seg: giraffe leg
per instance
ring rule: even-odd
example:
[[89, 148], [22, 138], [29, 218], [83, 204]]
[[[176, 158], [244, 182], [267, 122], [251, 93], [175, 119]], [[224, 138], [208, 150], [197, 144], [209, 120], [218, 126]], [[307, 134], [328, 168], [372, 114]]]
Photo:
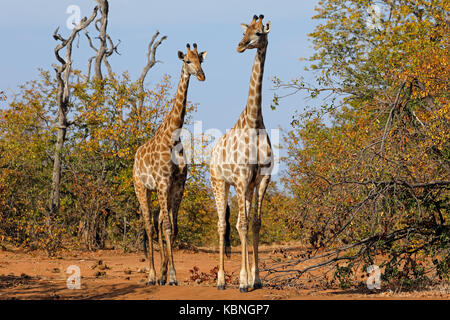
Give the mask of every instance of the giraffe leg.
[[225, 244], [226, 222], [226, 214], [228, 197], [229, 187], [231, 186], [224, 181], [211, 178], [211, 182], [216, 202], [217, 209], [218, 213], [218, 222], [219, 244], [219, 268], [218, 273], [217, 288], [220, 290], [224, 290], [226, 285], [225, 280], [224, 262]]
[[257, 185], [256, 190], [255, 199], [256, 203], [255, 210], [252, 222], [253, 249], [253, 260], [252, 273], [253, 281], [252, 285], [253, 289], [258, 289], [262, 287], [262, 282], [259, 273], [258, 247], [259, 243], [259, 235], [261, 224], [261, 211], [263, 199], [265, 192], [270, 181], [270, 176], [263, 176], [263, 177], [259, 185]]
[[140, 204], [141, 211], [145, 229], [149, 243], [149, 275], [147, 285], [154, 285], [156, 278], [156, 274], [154, 266], [154, 262], [153, 253], [154, 255], [153, 246], [153, 232], [152, 219], [150, 210], [151, 204], [150, 205], [151, 197], [150, 199], [151, 194], [150, 190], [146, 189], [137, 177], [134, 180], [135, 191]]
[[160, 275], [158, 279], [158, 285], [162, 286], [166, 284], [167, 278], [167, 271], [168, 259], [166, 250], [166, 246], [164, 244], [164, 239], [162, 229], [162, 221], [159, 222], [158, 233], [158, 237], [160, 256]]
[[239, 288], [241, 292], [247, 292], [249, 287], [248, 278], [249, 271], [248, 268], [248, 246], [247, 242], [248, 224], [248, 219], [246, 211], [246, 193], [245, 189], [241, 183], [236, 186], [236, 191], [238, 198], [239, 207], [239, 211], [238, 220], [236, 226], [240, 237], [241, 243], [241, 260], [240, 283]]
[[[170, 207], [169, 206], [168, 192], [169, 188], [167, 187], [161, 190], [158, 190], [158, 198], [160, 205], [160, 224], [162, 231], [160, 229], [160, 236], [163, 231], [166, 242], [167, 252], [164, 263], [166, 274], [167, 272], [167, 261], [168, 263], [169, 285], [177, 285], [176, 274], [173, 261], [172, 244], [172, 224], [170, 220], [169, 211]], [[162, 239], [159, 241], [162, 242]]]
[[[247, 221], [249, 221], [251, 212], [253, 197], [254, 188], [252, 187], [248, 189], [245, 200], [246, 206], [246, 213]], [[250, 285], [253, 281], [252, 273], [250, 271], [250, 262], [248, 250], [247, 248], [246, 255], [246, 261], [247, 265], [246, 265], [248, 273], [248, 282], [250, 288]], [[248, 249], [248, 244], [247, 247]]]
[[[161, 212], [162, 212], [162, 208], [160, 206], [160, 209], [158, 219], [158, 237], [160, 256], [160, 276], [158, 280], [158, 285], [162, 286], [166, 284], [167, 276], [167, 268], [168, 260], [166, 250], [164, 243], [163, 232], [163, 218]], [[159, 198], [159, 193], [158, 196], [158, 200], [160, 204], [162, 202]]]

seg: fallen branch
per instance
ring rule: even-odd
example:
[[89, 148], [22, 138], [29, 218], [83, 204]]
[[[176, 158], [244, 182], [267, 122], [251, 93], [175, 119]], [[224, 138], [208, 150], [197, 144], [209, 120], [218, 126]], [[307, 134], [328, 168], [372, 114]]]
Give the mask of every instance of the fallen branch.
[[[277, 286], [290, 285], [288, 286], [298, 285], [302, 275], [313, 270], [319, 269], [331, 265], [335, 266], [338, 262], [345, 261], [352, 261], [362, 257], [366, 253], [370, 250], [377, 249], [380, 241], [386, 246], [394, 242], [407, 237], [413, 233], [429, 234], [431, 232], [439, 233], [442, 228], [448, 228], [448, 226], [436, 226], [436, 230], [428, 228], [424, 226], [416, 226], [414, 227], [408, 227], [394, 231], [388, 234], [378, 234], [364, 239], [355, 243], [340, 247], [336, 249], [317, 256], [312, 256], [308, 255], [307, 257], [287, 262], [277, 262], [266, 267], [262, 270], [268, 272], [263, 279], [272, 285]], [[304, 268], [297, 269], [293, 268], [302, 263], [305, 263], [314, 260], [322, 260], [322, 261]], [[345, 254], [352, 248], [361, 247], [355, 254]], [[432, 238], [431, 242], [435, 241]], [[411, 253], [407, 251], [404, 253]]]

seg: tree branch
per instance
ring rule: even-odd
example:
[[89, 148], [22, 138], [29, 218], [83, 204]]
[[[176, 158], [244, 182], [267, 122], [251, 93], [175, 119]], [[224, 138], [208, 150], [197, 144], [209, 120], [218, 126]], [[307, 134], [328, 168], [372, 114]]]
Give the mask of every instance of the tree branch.
[[157, 49], [166, 38], [167, 40], [167, 36], [162, 36], [159, 40], [155, 42], [155, 41], [159, 35], [159, 31], [156, 31], [151, 40], [148, 47], [147, 56], [147, 63], [144, 67], [138, 80], [138, 84], [139, 84], [141, 92], [145, 91], [144, 90], [144, 81], [146, 77], [148, 72], [156, 63], [161, 62], [156, 60], [156, 53]]
[[[360, 257], [374, 246], [380, 241], [388, 244], [406, 237], [413, 232], [420, 232], [421, 226], [414, 226], [412, 227], [408, 227], [394, 231], [388, 234], [377, 234], [354, 243], [336, 249], [321, 255], [303, 258], [288, 262], [278, 262], [267, 267], [263, 270], [268, 274], [263, 278], [270, 282], [280, 279], [284, 280], [284, 283], [290, 283], [298, 281], [302, 275], [309, 271], [321, 268], [335, 263], [341, 261], [349, 261], [354, 260]], [[302, 263], [319, 259], [325, 259], [325, 260], [301, 269], [286, 269], [289, 267], [294, 267]], [[354, 254], [340, 256], [340, 254], [359, 246], [361, 246], [360, 250]], [[287, 278], [285, 278], [293, 274], [296, 276]], [[278, 282], [277, 285], [281, 285]]]

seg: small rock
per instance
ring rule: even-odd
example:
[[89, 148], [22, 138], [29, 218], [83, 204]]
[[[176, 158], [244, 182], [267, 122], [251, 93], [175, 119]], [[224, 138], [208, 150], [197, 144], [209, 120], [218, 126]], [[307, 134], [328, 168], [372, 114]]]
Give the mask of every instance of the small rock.
[[106, 272], [102, 271], [104, 272], [98, 271], [94, 274], [95, 277], [99, 277], [107, 275], [106, 274]]
[[105, 264], [102, 264], [98, 266], [98, 269], [101, 270], [107, 270], [111, 268]]

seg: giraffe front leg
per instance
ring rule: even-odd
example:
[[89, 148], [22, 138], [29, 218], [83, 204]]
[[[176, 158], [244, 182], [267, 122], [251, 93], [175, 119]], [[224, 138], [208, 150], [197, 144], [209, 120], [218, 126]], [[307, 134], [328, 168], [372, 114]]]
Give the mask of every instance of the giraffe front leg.
[[[250, 219], [250, 215], [252, 206], [253, 194], [254, 190], [253, 188], [249, 188], [247, 193], [246, 194], [246, 211], [247, 223]], [[250, 271], [250, 262], [248, 250], [248, 246], [247, 244], [246, 259], [248, 275], [248, 280], [249, 288], [253, 281], [253, 276], [251, 272]]]
[[239, 206], [239, 211], [238, 220], [236, 226], [240, 237], [241, 243], [241, 260], [240, 283], [239, 288], [240, 292], [248, 292], [249, 284], [248, 278], [249, 274], [248, 265], [248, 245], [247, 241], [248, 227], [248, 221], [246, 211], [246, 193], [243, 187], [240, 186], [236, 188], [238, 198]]
[[149, 262], [149, 273], [147, 285], [154, 285], [156, 278], [156, 274], [154, 266], [154, 262], [153, 253], [154, 255], [153, 246], [153, 234], [152, 217], [150, 216], [151, 200], [151, 195], [149, 190], [145, 188], [137, 176], [134, 180], [135, 191], [139, 202], [145, 231], [146, 232], [149, 244], [149, 254], [148, 258]]
[[148, 256], [149, 262], [149, 275], [147, 285], [155, 285], [156, 281], [156, 273], [154, 265], [154, 259], [153, 254], [154, 256], [153, 241], [153, 227], [149, 224], [145, 227], [148, 235], [149, 249], [149, 258]]
[[257, 289], [262, 288], [262, 283], [259, 272], [258, 245], [259, 247], [259, 234], [261, 226], [261, 211], [263, 199], [266, 189], [270, 181], [270, 176], [264, 176], [261, 181], [256, 190], [255, 199], [256, 203], [255, 210], [252, 222], [253, 249], [253, 260], [252, 273], [253, 281], [252, 285], [253, 289]]
[[220, 290], [224, 290], [226, 286], [225, 278], [224, 263], [225, 246], [226, 220], [226, 215], [229, 185], [222, 180], [211, 178], [211, 182], [216, 202], [217, 209], [218, 213], [218, 222], [219, 244], [219, 266], [217, 282], [217, 288]]
[[169, 276], [169, 285], [173, 285], [177, 286], [178, 284], [173, 259], [172, 244], [173, 246], [172, 239], [172, 231], [169, 227], [168, 229], [165, 229], [165, 237], [167, 245], [167, 256], [169, 264], [168, 270]]
[[[149, 262], [149, 273], [147, 285], [155, 285], [156, 281], [156, 273], [154, 265], [154, 257], [153, 238], [153, 234], [154, 228], [151, 223], [151, 220], [147, 218], [144, 218], [144, 222], [145, 230], [147, 233], [148, 242], [149, 246], [149, 254], [148, 258]], [[150, 202], [149, 195], [148, 197], [148, 202]]]
[[161, 215], [161, 209], [158, 220], [158, 237], [160, 256], [160, 276], [158, 280], [158, 285], [162, 286], [166, 284], [167, 276], [167, 267], [168, 261], [166, 251], [164, 244], [164, 241], [162, 229], [163, 229]]

